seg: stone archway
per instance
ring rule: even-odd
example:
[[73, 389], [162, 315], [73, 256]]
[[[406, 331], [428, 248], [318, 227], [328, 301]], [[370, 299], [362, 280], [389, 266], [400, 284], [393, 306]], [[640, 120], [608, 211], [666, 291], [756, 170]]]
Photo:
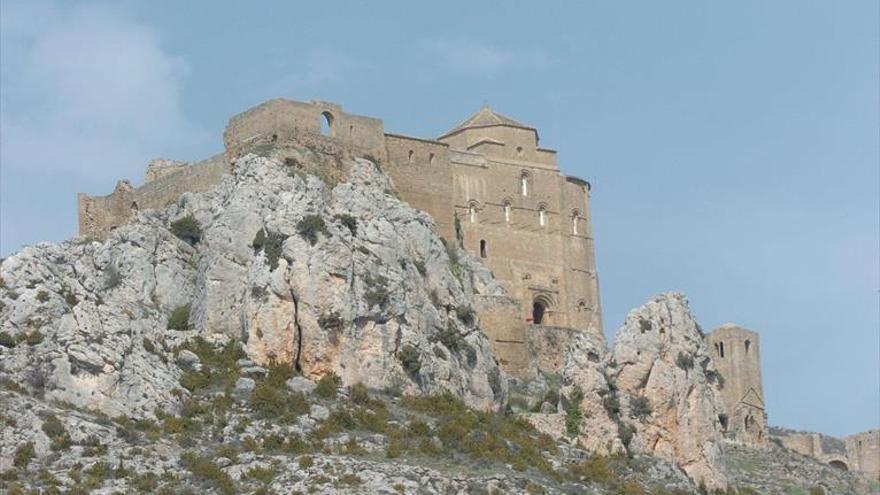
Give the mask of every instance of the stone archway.
[[833, 467], [844, 471], [848, 471], [849, 470], [847, 465], [844, 461], [837, 459], [836, 459], [829, 461], [828, 464]]
[[533, 299], [531, 315], [532, 319], [532, 323], [536, 325], [547, 324], [548, 311], [551, 309], [551, 299], [545, 295], [540, 294]]

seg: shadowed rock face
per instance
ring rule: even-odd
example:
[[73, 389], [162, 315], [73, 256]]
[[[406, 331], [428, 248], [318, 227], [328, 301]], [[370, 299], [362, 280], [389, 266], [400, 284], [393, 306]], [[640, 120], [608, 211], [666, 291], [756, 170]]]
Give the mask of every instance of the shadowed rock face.
[[616, 334], [612, 354], [614, 363], [613, 380], [619, 392], [621, 409], [625, 423], [634, 428], [635, 434], [630, 444], [633, 450], [659, 455], [672, 459], [697, 482], [704, 482], [708, 488], [722, 488], [727, 483], [719, 467], [719, 446], [723, 436], [719, 415], [724, 413], [722, 402], [715, 384], [708, 380], [715, 370], [700, 329], [691, 313], [684, 294], [664, 293], [629, 313], [622, 328]]
[[[507, 385], [474, 318], [471, 303], [474, 293], [491, 294], [502, 291], [486, 269], [462, 253], [452, 262], [428, 215], [413, 209], [395, 197], [389, 180], [369, 161], [344, 159], [347, 176], [332, 189], [317, 177], [294, 172], [279, 161], [248, 154], [236, 163], [233, 171], [212, 192], [185, 195], [167, 210], [140, 212], [131, 224], [117, 229], [105, 243], [79, 241], [31, 246], [3, 261], [0, 271], [5, 288], [0, 289], [0, 330], [16, 341], [31, 335], [31, 340], [3, 349], [0, 376], [52, 398], [113, 415], [152, 416], [154, 408], [174, 409], [178, 403], [180, 368], [170, 350], [196, 335], [218, 343], [240, 339], [250, 359], [260, 364], [285, 363], [312, 377], [335, 371], [346, 385], [361, 382], [373, 388], [395, 387], [411, 393], [449, 390], [477, 408], [492, 408], [504, 402]], [[169, 232], [172, 221], [192, 215], [201, 225], [201, 240], [192, 247]], [[167, 323], [172, 310], [190, 304], [190, 330], [167, 330]]]

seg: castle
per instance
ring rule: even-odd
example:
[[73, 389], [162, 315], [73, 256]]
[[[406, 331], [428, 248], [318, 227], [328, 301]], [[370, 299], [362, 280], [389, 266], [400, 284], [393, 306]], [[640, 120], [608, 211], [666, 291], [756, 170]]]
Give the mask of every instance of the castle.
[[[101, 238], [128, 221], [137, 210], [162, 208], [177, 201], [181, 194], [211, 190], [231, 170], [237, 157], [290, 143], [303, 144], [335, 158], [346, 153], [375, 161], [392, 180], [402, 200], [432, 216], [439, 234], [481, 258], [503, 285], [511, 297], [477, 296], [475, 301], [481, 324], [503, 369], [514, 376], [523, 375], [532, 363], [549, 372], [561, 368], [561, 351], [575, 332], [586, 332], [603, 342], [601, 311], [592, 232], [589, 182], [560, 172], [555, 151], [540, 147], [536, 128], [484, 108], [434, 140], [385, 132], [381, 119], [345, 113], [338, 104], [273, 99], [231, 118], [224, 133], [225, 152], [198, 163], [154, 159], [146, 169], [146, 184], [135, 189], [127, 180], [120, 181], [111, 195], [96, 197], [78, 194], [79, 235]], [[770, 440], [762, 384], [758, 333], [727, 323], [705, 336], [720, 377], [722, 399], [726, 413], [720, 420], [730, 439], [760, 445]], [[825, 458], [812, 438], [792, 437], [782, 443], [804, 454], [879, 477], [880, 437], [875, 431], [846, 439], [846, 454], [841, 458]]]
[[79, 234], [102, 238], [140, 209], [164, 207], [176, 201], [182, 193], [209, 190], [230, 170], [236, 157], [267, 146], [278, 147], [289, 141], [308, 144], [335, 154], [338, 146], [375, 161], [392, 180], [402, 200], [434, 217], [439, 235], [479, 256], [506, 288], [513, 301], [477, 301], [482, 324], [504, 369], [514, 374], [523, 372], [527, 365], [527, 334], [539, 325], [564, 337], [574, 331], [588, 331], [601, 340], [603, 335], [589, 205], [590, 184], [586, 180], [561, 174], [557, 165], [556, 151], [540, 147], [537, 129], [485, 108], [434, 140], [387, 133], [380, 119], [346, 113], [337, 104], [273, 99], [231, 118], [224, 134], [225, 153], [195, 164], [154, 159], [146, 171], [147, 183], [138, 189], [121, 180], [112, 194], [102, 197], [78, 196]]

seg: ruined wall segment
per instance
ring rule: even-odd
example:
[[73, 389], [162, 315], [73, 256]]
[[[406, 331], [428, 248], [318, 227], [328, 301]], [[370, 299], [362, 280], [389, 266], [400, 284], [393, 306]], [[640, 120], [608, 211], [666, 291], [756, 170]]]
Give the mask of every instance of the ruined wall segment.
[[761, 372], [759, 337], [757, 333], [732, 324], [724, 324], [706, 336], [706, 342], [710, 346], [714, 363], [723, 380], [721, 393], [727, 416], [726, 434], [730, 438], [747, 443], [762, 444], [767, 441], [767, 417], [764, 400]]
[[[343, 146], [350, 148], [363, 156], [382, 162], [387, 159], [383, 124], [380, 119], [346, 113], [340, 105], [321, 101], [301, 102], [278, 98], [263, 103], [231, 118], [224, 133], [224, 142], [227, 156], [231, 163], [234, 158], [262, 146], [271, 146], [293, 140], [302, 142], [305, 135], [324, 136]], [[326, 131], [322, 133], [322, 125], [326, 126]]]
[[846, 456], [849, 463], [850, 470], [856, 470], [864, 473], [870, 478], [874, 480], [880, 481], [880, 430], [871, 430], [869, 431], [843, 438], [846, 446]]
[[217, 185], [224, 174], [229, 173], [230, 167], [223, 155], [217, 155], [197, 163], [174, 162], [169, 166], [154, 167], [155, 159], [147, 169], [148, 182], [141, 187], [133, 188], [128, 180], [119, 181], [112, 194], [105, 196], [89, 196], [80, 192], [77, 198], [79, 235], [92, 237], [98, 239], [105, 239], [113, 229], [125, 223], [140, 210], [163, 208], [177, 201], [181, 195], [187, 192], [197, 192], [208, 191]]

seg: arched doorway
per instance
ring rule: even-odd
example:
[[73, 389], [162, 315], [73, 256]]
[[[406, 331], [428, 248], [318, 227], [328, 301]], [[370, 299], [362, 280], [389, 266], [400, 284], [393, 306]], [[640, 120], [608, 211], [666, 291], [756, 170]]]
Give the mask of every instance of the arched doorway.
[[833, 460], [828, 463], [831, 466], [844, 471], [848, 471], [848, 468], [847, 464], [840, 460]]
[[333, 116], [330, 112], [326, 111], [321, 114], [319, 118], [320, 133], [325, 136], [330, 137], [334, 137], [334, 121]]
[[543, 320], [544, 313], [546, 309], [543, 303], [539, 301], [536, 301], [533, 303], [532, 318], [534, 324], [541, 324]]
[[532, 323], [538, 325], [547, 324], [547, 313], [551, 306], [551, 301], [546, 295], [539, 295], [534, 298], [532, 308]]

